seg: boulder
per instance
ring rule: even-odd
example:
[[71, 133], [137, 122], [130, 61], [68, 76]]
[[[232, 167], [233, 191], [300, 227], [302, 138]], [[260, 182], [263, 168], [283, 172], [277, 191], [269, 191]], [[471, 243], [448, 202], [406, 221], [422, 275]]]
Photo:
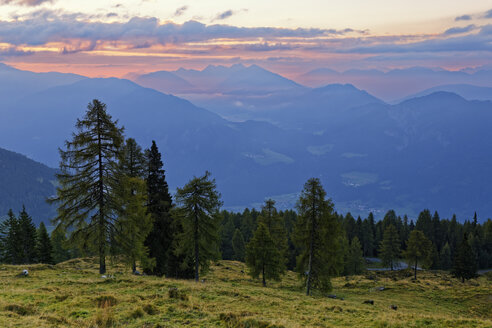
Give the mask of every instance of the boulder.
[[372, 300], [366, 300], [362, 303], [365, 304], [367, 304], [374, 305], [374, 301]]
[[398, 305], [392, 305], [394, 304], [390, 305], [390, 309], [395, 310], [396, 311], [398, 307], [396, 306]]

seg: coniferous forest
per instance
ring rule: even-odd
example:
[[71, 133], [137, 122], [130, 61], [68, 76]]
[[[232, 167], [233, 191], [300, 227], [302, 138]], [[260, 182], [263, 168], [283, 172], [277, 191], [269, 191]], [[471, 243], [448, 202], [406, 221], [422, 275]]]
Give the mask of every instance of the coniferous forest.
[[492, 267], [492, 219], [479, 224], [477, 215], [461, 224], [456, 217], [440, 218], [439, 213], [424, 209], [415, 220], [390, 210], [378, 221], [371, 212], [364, 218], [338, 213], [318, 178], [309, 178], [300, 194], [296, 209], [280, 211], [276, 209], [274, 200], [268, 199], [260, 209], [246, 209], [240, 213], [221, 210], [221, 193], [210, 171], [192, 178], [172, 196], [166, 181], [165, 154], [160, 154], [158, 144], [140, 145], [132, 138], [125, 136], [123, 127], [109, 115], [105, 103], [95, 100], [89, 104], [85, 115], [76, 122], [74, 133], [60, 150], [60, 166], [57, 195], [46, 200], [57, 208], [57, 215], [52, 220], [55, 229], [49, 234], [43, 222], [37, 228], [25, 208], [19, 213], [10, 212], [0, 227], [0, 260], [7, 264], [59, 263], [72, 258], [92, 256], [98, 259], [100, 275], [107, 272], [107, 258], [124, 261], [131, 273], [200, 280], [212, 263], [221, 259], [245, 262], [250, 276], [268, 286], [271, 281], [281, 281], [288, 270], [297, 272], [307, 296], [315, 290], [326, 292], [332, 289], [331, 278], [360, 274], [375, 261], [388, 270], [401, 269], [405, 262], [417, 279], [419, 269], [449, 271], [462, 282], [475, 277], [478, 270]]

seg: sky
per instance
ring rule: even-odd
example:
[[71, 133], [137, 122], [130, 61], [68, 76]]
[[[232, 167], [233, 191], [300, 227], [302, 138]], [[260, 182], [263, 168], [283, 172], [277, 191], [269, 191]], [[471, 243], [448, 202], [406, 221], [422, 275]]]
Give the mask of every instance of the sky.
[[350, 69], [390, 69], [416, 66], [437, 67], [454, 70], [492, 65], [492, 0], [412, 0], [329, 0], [280, 1], [250, 0], [183, 0], [0, 0], [0, 62], [25, 70], [71, 72], [89, 76], [113, 76], [122, 77], [132, 73], [142, 73], [160, 70], [174, 70], [181, 67], [200, 69], [210, 64], [232, 65], [236, 63], [256, 64], [291, 77], [322, 67], [342, 71]]

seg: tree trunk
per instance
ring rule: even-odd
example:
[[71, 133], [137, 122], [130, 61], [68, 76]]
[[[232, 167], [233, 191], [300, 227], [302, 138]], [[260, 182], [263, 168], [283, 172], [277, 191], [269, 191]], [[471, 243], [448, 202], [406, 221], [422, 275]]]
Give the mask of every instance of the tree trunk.
[[195, 256], [195, 281], [198, 282], [199, 280], [199, 252], [198, 233], [198, 217], [197, 210], [195, 207], [195, 223], [194, 236]]
[[[313, 196], [312, 211], [312, 220], [311, 224], [310, 243], [309, 259], [308, 264], [308, 273], [306, 285], [306, 295], [308, 296], [310, 295], [311, 287], [311, 281], [312, 261], [314, 249], [314, 244], [315, 222], [316, 218], [315, 207], [315, 199]], [[313, 194], [314, 196], [314, 191]]]
[[263, 263], [262, 268], [262, 282], [264, 287], [266, 287], [265, 272], [265, 266]]
[[416, 281], [417, 277], [417, 259], [415, 261], [414, 274], [414, 278]]
[[99, 247], [99, 270], [100, 274], [106, 273], [105, 252], [105, 234], [104, 227], [105, 229], [104, 216], [104, 193], [103, 174], [102, 151], [102, 145], [100, 129], [100, 124], [99, 111], [97, 116], [98, 124], [98, 163], [99, 185]]
[[137, 261], [133, 260], [132, 267], [132, 273], [135, 274], [136, 270], [136, 262]]

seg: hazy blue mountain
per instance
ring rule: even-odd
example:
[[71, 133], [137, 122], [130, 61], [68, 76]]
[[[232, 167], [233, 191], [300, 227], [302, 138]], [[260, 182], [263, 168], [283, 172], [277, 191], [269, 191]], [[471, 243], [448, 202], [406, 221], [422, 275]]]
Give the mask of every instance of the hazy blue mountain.
[[[243, 99], [242, 115], [262, 121], [231, 122], [186, 100], [143, 87], [127, 80], [115, 79], [84, 79], [74, 83], [56, 86], [29, 94], [13, 102], [7, 97], [1, 98], [0, 147], [15, 150], [52, 167], [57, 166], [58, 156], [57, 150], [73, 131], [76, 118], [82, 116], [89, 101], [98, 97], [107, 104], [109, 112], [125, 126], [127, 136], [136, 138], [143, 147], [148, 147], [154, 138], [161, 150], [171, 189], [183, 185], [189, 178], [209, 170], [213, 172], [227, 207], [240, 208], [261, 202], [266, 197], [274, 196], [282, 206], [292, 207], [303, 184], [309, 177], [319, 177], [340, 211], [364, 215], [373, 210], [379, 218], [390, 208], [414, 216], [424, 208], [438, 210], [445, 218], [456, 212], [460, 219], [470, 218], [476, 209], [482, 219], [492, 214], [492, 205], [489, 201], [492, 157], [489, 144], [492, 139], [492, 101], [469, 101], [453, 93], [439, 92], [391, 105], [352, 85], [330, 85], [316, 89], [295, 87], [288, 92], [281, 91], [259, 97], [229, 94], [225, 97], [210, 98], [210, 103], [223, 101], [225, 105], [234, 99]], [[224, 74], [231, 68], [209, 67], [213, 71]], [[191, 75], [201, 71], [185, 71]]]
[[188, 93], [198, 91], [198, 88], [190, 83], [184, 79], [171, 72], [167, 71], [159, 71], [137, 76], [134, 81], [145, 87], [150, 87], [165, 93], [175, 94], [178, 93]]
[[38, 223], [42, 220], [47, 221], [55, 215], [54, 209], [47, 204], [45, 199], [55, 194], [55, 170], [17, 153], [5, 150], [0, 148], [0, 218], [5, 216], [10, 208], [17, 214], [22, 208], [23, 203], [28, 213], [32, 215], [34, 221]]
[[0, 63], [0, 98], [4, 99], [7, 98], [12, 101], [31, 93], [38, 92], [55, 86], [73, 83], [84, 79], [85, 77], [78, 75], [52, 72], [46, 73], [34, 73], [32, 72], [19, 70], [7, 65]]
[[405, 97], [395, 103], [398, 103], [410, 99], [424, 96], [429, 95], [433, 93], [441, 91], [454, 93], [468, 100], [488, 100], [492, 101], [492, 87], [484, 87], [466, 84], [450, 84], [448, 85], [442, 85], [427, 89], [412, 95]]
[[[333, 83], [350, 83], [386, 101], [395, 102], [395, 100], [402, 99], [410, 94], [415, 94], [425, 89], [429, 89], [440, 85], [457, 84], [468, 84], [480, 86], [492, 87], [492, 71], [487, 69], [452, 71], [441, 69], [434, 69], [422, 67], [412, 67], [410, 68], [389, 70], [385, 72], [378, 70], [358, 70], [354, 69], [340, 72], [327, 68], [316, 69], [301, 75], [296, 79], [302, 83], [311, 87], [315, 87]], [[445, 91], [454, 91], [452, 90], [442, 90]]]

